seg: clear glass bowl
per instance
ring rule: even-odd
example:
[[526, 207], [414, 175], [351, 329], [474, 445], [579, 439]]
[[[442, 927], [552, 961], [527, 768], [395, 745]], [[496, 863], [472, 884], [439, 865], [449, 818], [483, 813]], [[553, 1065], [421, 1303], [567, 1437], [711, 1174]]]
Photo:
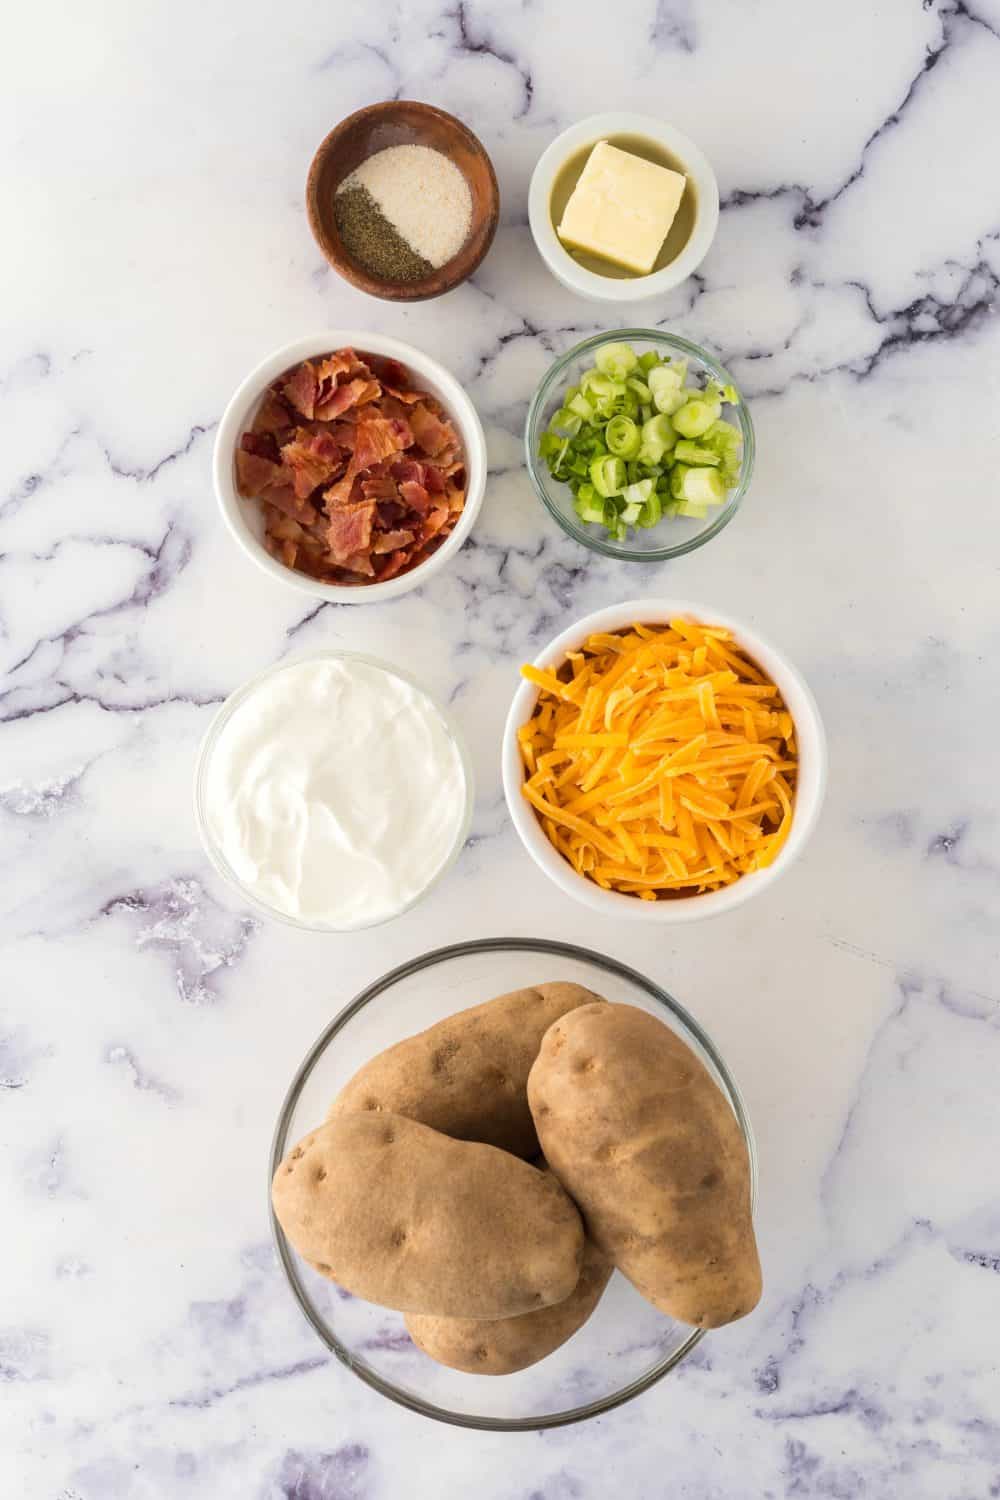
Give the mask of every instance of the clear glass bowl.
[[[196, 825], [205, 852], [217, 873], [239, 892], [243, 900], [255, 910], [273, 920], [304, 930], [330, 932], [355, 931], [389, 922], [411, 909], [435, 886], [454, 865], [467, 839], [474, 808], [474, 786], [471, 762], [465, 742], [453, 721], [417, 679], [389, 662], [357, 652], [326, 649], [283, 659], [247, 681], [223, 702], [202, 739], [196, 762], [194, 782], [194, 809]], [[207, 812], [207, 782], [212, 753], [220, 735], [236, 710], [270, 677], [309, 662], [324, 660], [356, 661], [381, 670], [406, 682], [425, 697], [439, 716], [455, 746], [463, 774], [464, 809], [451, 849], [430, 880], [401, 909], [371, 921], [342, 926], [300, 918], [262, 901], [237, 875], [213, 835]]]
[[[410, 1342], [402, 1314], [353, 1298], [313, 1270], [291, 1247], [272, 1213], [271, 1221], [278, 1254], [298, 1305], [322, 1341], [346, 1367], [382, 1395], [425, 1416], [469, 1429], [522, 1431], [556, 1427], [602, 1414], [644, 1392], [676, 1366], [701, 1341], [704, 1332], [672, 1321], [649, 1305], [617, 1271], [592, 1317], [564, 1346], [528, 1370], [502, 1377], [470, 1375], [437, 1365]], [[477, 940], [435, 950], [398, 967], [365, 989], [340, 1012], [311, 1048], [294, 1077], [280, 1112], [270, 1154], [268, 1185], [288, 1148], [323, 1121], [332, 1099], [360, 1066], [380, 1051], [460, 1010], [510, 990], [553, 980], [576, 981], [611, 1000], [641, 1007], [665, 1022], [693, 1049], [728, 1098], [747, 1142], [752, 1198], [756, 1202], [757, 1165], [753, 1135], [738, 1088], [712, 1041], [693, 1018], [660, 986], [616, 960], [577, 946], [526, 938]]]
[[688, 359], [690, 383], [702, 385], [711, 377], [723, 384], [736, 384], [729, 372], [704, 349], [676, 335], [652, 329], [629, 328], [601, 333], [582, 341], [556, 360], [538, 387], [529, 408], [525, 431], [526, 464], [535, 492], [564, 531], [585, 546], [604, 555], [626, 561], [655, 562], [681, 556], [705, 544], [731, 521], [749, 487], [755, 462], [755, 434], [747, 403], [724, 408], [723, 417], [739, 427], [744, 441], [739, 479], [722, 506], [711, 507], [706, 518], [667, 517], [650, 529], [631, 528], [624, 543], [612, 540], [602, 526], [582, 522], [573, 509], [573, 494], [568, 485], [553, 479], [538, 452], [539, 438], [560, 406], [565, 388], [577, 383], [583, 370], [594, 363], [596, 352], [605, 344], [626, 341], [640, 354], [652, 350], [669, 357], [680, 356]]

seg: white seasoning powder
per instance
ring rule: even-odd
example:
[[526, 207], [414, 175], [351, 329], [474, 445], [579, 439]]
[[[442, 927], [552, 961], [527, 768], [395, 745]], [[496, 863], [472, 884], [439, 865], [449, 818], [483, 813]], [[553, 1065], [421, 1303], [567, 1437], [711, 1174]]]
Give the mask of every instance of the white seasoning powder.
[[464, 175], [443, 153], [426, 146], [412, 144], [386, 148], [370, 156], [339, 186], [338, 193], [357, 186], [363, 186], [375, 201], [384, 216], [415, 252], [437, 269], [459, 252], [469, 233], [472, 215], [472, 195]]

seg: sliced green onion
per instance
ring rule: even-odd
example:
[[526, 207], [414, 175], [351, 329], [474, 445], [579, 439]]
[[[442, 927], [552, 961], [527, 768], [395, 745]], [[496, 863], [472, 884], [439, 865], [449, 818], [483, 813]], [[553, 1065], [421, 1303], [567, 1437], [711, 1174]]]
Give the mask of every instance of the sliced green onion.
[[638, 367], [639, 360], [632, 348], [623, 342], [603, 345], [595, 354], [595, 362], [599, 371], [603, 374], [622, 380]]
[[581, 392], [577, 391], [571, 398], [566, 400], [563, 409], [568, 411], [577, 416], [587, 423], [593, 423], [595, 412], [593, 405]]
[[674, 451], [674, 459], [678, 462], [693, 466], [717, 466], [721, 463], [720, 455], [711, 448], [701, 446], [693, 441], [683, 440], [677, 442]]
[[643, 505], [655, 491], [655, 480], [648, 478], [628, 484], [621, 495], [627, 507], [634, 504]]
[[619, 457], [604, 455], [593, 460], [590, 466], [590, 480], [598, 494], [607, 499], [621, 492], [626, 482], [626, 473], [624, 461]]
[[632, 459], [638, 454], [641, 443], [641, 435], [639, 427], [630, 417], [623, 414], [614, 417], [607, 424], [604, 435], [607, 448], [612, 454], [625, 459]]
[[705, 396], [692, 396], [678, 409], [673, 413], [674, 426], [683, 438], [696, 438], [707, 432], [721, 414], [721, 401]]
[[567, 408], [562, 407], [555, 414], [549, 423], [549, 431], [555, 432], [559, 436], [574, 436], [580, 431], [582, 424], [582, 418]]
[[582, 485], [574, 501], [574, 509], [581, 520], [589, 524], [603, 524], [605, 502], [597, 495], [596, 491], [592, 485]]
[[711, 468], [695, 468], [680, 464], [676, 464], [671, 472], [671, 493], [675, 499], [702, 505], [714, 505], [722, 503], [725, 497], [725, 488], [717, 471]]
[[640, 528], [649, 528], [654, 526], [661, 520], [663, 513], [663, 506], [660, 494], [654, 489], [643, 505], [641, 513], [636, 523]]
[[670, 365], [662, 365], [650, 370], [647, 375], [647, 381], [652, 397], [653, 403], [659, 413], [670, 415], [684, 404], [686, 398], [684, 388], [687, 370], [687, 361], [679, 361]]
[[672, 449], [677, 440], [676, 432], [670, 417], [664, 414], [657, 414], [643, 424], [641, 435], [640, 461], [647, 463], [660, 463], [667, 452]]

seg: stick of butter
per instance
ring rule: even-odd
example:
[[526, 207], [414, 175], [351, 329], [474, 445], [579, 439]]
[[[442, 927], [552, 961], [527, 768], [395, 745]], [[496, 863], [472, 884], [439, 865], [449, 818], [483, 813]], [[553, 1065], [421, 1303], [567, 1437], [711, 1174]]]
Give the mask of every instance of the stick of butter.
[[601, 256], [641, 275], [650, 272], [679, 207], [686, 184], [686, 176], [600, 141], [594, 146], [565, 208], [557, 233], [565, 244]]

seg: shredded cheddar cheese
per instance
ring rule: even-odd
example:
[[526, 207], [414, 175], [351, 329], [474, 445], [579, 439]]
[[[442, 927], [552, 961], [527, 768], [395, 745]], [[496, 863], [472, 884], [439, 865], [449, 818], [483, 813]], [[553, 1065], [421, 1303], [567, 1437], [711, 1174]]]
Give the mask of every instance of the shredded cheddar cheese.
[[555, 671], [523, 666], [522, 675], [540, 689], [532, 717], [517, 731], [525, 770], [523, 790], [550, 841], [579, 873], [602, 887], [650, 901], [718, 889], [772, 862], [788, 836], [793, 814], [798, 759], [794, 723], [777, 689], [723, 629], [676, 618], [667, 626], [635, 626], [618, 634], [594, 634]]

